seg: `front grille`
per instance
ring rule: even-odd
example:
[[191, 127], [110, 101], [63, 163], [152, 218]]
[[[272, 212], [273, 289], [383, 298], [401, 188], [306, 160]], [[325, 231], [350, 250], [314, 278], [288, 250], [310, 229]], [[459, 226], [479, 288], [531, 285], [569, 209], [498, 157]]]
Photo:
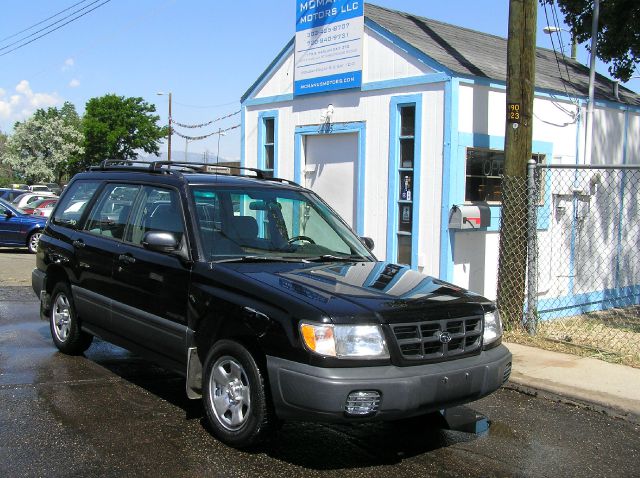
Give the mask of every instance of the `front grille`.
[[408, 360], [441, 361], [479, 352], [482, 345], [483, 321], [482, 315], [461, 318], [437, 320], [411, 323], [392, 324], [391, 328], [403, 358]]

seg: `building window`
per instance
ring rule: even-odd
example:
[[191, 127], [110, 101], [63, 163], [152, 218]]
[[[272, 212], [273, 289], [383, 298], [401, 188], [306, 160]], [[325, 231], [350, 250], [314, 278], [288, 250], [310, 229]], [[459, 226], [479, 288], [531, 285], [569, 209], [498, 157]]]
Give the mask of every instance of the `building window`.
[[[465, 201], [470, 202], [480, 201], [483, 202], [502, 202], [502, 178], [504, 171], [505, 156], [503, 150], [495, 150], [479, 148], [467, 148], [466, 161], [466, 172]], [[535, 154], [531, 157], [539, 163], [543, 163], [545, 159], [545, 155], [541, 154]], [[543, 177], [539, 177], [540, 186], [544, 185]], [[540, 189], [540, 197], [543, 198], [543, 186]]]
[[413, 190], [414, 180], [415, 144], [415, 117], [416, 109], [415, 105], [400, 106], [400, 130], [399, 143], [398, 184], [399, 184], [397, 201], [398, 213], [397, 236], [398, 243], [396, 262], [411, 265], [412, 257], [412, 242], [414, 198]]
[[263, 152], [263, 162], [262, 169], [267, 172], [271, 173], [273, 175], [275, 160], [275, 118], [271, 117], [265, 117], [263, 120], [264, 133]]

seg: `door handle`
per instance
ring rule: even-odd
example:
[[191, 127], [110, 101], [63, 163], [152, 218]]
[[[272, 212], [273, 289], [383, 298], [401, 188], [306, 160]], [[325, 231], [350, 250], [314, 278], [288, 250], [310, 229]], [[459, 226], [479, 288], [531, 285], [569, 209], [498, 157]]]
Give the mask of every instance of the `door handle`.
[[81, 240], [74, 240], [72, 243], [75, 248], [83, 248], [85, 247], [85, 243]]
[[132, 256], [128, 254], [122, 254], [118, 256], [118, 258], [119, 262], [127, 264], [132, 264], [136, 262], [136, 259]]

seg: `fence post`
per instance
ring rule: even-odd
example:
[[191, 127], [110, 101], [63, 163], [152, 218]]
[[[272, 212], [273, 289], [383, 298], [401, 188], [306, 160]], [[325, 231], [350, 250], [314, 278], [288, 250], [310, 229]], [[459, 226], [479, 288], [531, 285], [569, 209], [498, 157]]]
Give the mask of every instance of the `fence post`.
[[537, 223], [538, 201], [538, 194], [536, 180], [536, 172], [537, 164], [535, 160], [531, 159], [527, 165], [527, 190], [528, 194], [527, 229], [527, 309], [525, 319], [525, 328], [530, 335], [535, 335], [537, 323], [537, 245]]

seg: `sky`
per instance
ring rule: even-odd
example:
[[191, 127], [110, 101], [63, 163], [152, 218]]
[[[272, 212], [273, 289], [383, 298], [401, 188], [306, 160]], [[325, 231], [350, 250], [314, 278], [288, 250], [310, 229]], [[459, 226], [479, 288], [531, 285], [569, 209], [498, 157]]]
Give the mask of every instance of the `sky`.
[[[13, 35], [75, 4], [80, 0], [3, 0], [0, 21], [0, 131], [11, 133], [14, 122], [27, 118], [38, 108], [61, 105], [66, 101], [71, 101], [82, 115], [87, 100], [110, 93], [141, 98], [156, 105], [161, 124], [168, 121], [168, 96], [158, 96], [158, 92], [172, 92], [172, 115], [174, 120], [186, 124], [199, 124], [239, 111], [241, 97], [295, 33], [295, 0], [234, 0], [86, 0], [75, 8], [97, 8], [81, 18], [11, 53], [9, 44], [44, 27], [44, 23], [17, 36]], [[508, 0], [453, 0], [444, 2], [432, 0], [376, 0], [370, 3], [505, 37], [508, 29]], [[188, 143], [188, 151], [201, 153], [208, 149], [211, 158], [219, 153], [221, 159], [238, 160], [240, 156], [240, 129], [236, 128], [221, 136]], [[232, 127], [241, 122], [238, 114], [201, 129], [181, 130], [194, 136]], [[541, 29], [547, 24], [543, 9], [539, 7], [537, 44], [551, 49], [550, 38]], [[185, 140], [174, 135], [172, 149], [175, 160], [185, 149]], [[587, 65], [588, 54], [582, 45], [578, 52], [578, 60]], [[636, 79], [625, 85], [635, 91], [640, 91], [640, 80]], [[608, 76], [606, 65], [599, 62], [597, 71]], [[70, 10], [50, 21], [55, 21], [74, 11]], [[564, 42], [569, 45], [569, 35], [565, 33]]]

